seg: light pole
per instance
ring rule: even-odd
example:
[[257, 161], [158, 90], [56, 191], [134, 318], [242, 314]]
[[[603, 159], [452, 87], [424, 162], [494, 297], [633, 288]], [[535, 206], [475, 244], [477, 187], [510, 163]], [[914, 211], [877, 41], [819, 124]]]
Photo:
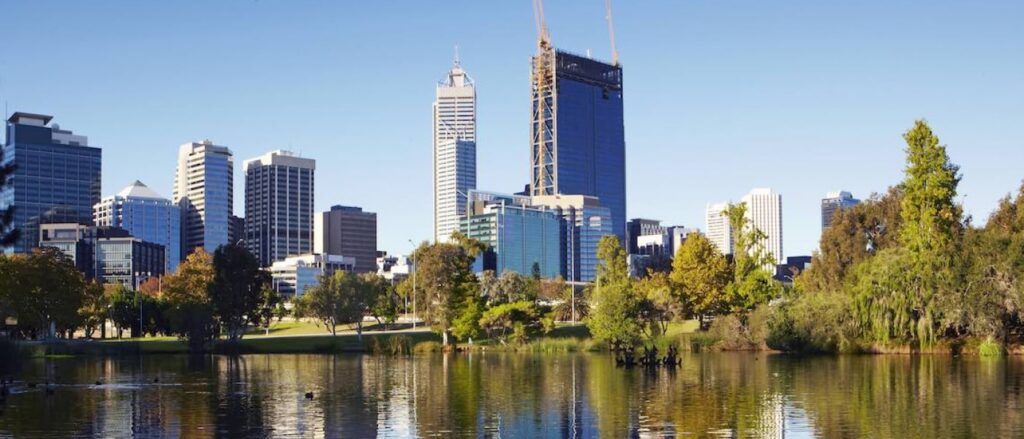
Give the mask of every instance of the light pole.
[[415, 245], [411, 239], [407, 240], [413, 247], [412, 258], [413, 284], [413, 317], [412, 326], [414, 330], [416, 327], [416, 298], [417, 294], [416, 279], [416, 273], [417, 269], [416, 264], [416, 250]]

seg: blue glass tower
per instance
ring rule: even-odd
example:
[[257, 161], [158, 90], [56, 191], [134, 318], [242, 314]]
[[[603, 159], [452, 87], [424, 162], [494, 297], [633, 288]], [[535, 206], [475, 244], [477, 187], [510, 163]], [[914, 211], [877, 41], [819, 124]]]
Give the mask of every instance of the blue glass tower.
[[525, 275], [532, 275], [535, 264], [543, 278], [554, 278], [560, 275], [560, 254], [559, 219], [554, 213], [542, 208], [532, 208], [501, 203], [484, 206], [482, 213], [469, 216], [461, 222], [461, 230], [470, 238], [476, 239], [487, 245], [487, 251], [478, 259], [476, 270], [494, 270], [497, 275], [510, 271]]
[[92, 224], [92, 206], [100, 201], [101, 181], [101, 148], [87, 146], [87, 138], [59, 128], [57, 124], [49, 125], [53, 116], [16, 112], [7, 120], [3, 159], [5, 163], [13, 163], [16, 168], [9, 183], [0, 194], [0, 207], [14, 206], [14, 227], [20, 230], [20, 236], [13, 246], [6, 248], [4, 252], [27, 253], [39, 245], [39, 224], [46, 221], [47, 212], [60, 212], [61, 222], [77, 222], [83, 224]]
[[180, 251], [180, 240], [181, 232], [180, 225], [181, 215], [179, 207], [167, 199], [162, 197], [140, 181], [136, 181], [113, 196], [106, 197], [94, 207], [94, 219], [97, 226], [110, 226], [122, 228], [129, 232], [133, 237], [146, 242], [158, 244], [164, 247], [165, 273], [174, 273], [181, 258]]
[[543, 43], [533, 61], [531, 140], [531, 192], [533, 196], [554, 195], [584, 195], [597, 197], [602, 205], [611, 211], [611, 231], [625, 243], [626, 201], [625, 149], [623, 111], [622, 67], [555, 50]]

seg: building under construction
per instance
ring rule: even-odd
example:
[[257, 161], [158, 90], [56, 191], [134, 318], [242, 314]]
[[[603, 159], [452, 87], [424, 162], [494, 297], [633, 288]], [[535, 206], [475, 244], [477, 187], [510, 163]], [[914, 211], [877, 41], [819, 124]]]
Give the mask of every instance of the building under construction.
[[[543, 11], [534, 9], [538, 16], [539, 49], [532, 61], [531, 174], [531, 195], [584, 195], [597, 197], [601, 206], [608, 208], [611, 214], [611, 230], [625, 243], [626, 203], [625, 148], [623, 114], [623, 86], [622, 69], [616, 59], [610, 64], [555, 49], [550, 43], [543, 20]], [[613, 58], [618, 58], [612, 43]]]

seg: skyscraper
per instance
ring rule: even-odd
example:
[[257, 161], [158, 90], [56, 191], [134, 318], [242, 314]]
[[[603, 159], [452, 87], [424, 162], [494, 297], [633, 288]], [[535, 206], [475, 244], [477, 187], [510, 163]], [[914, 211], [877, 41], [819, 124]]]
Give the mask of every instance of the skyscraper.
[[181, 230], [180, 226], [181, 216], [180, 208], [168, 199], [162, 197], [138, 180], [112, 196], [106, 197], [94, 206], [94, 221], [97, 226], [120, 227], [139, 240], [162, 245], [165, 251], [164, 259], [166, 266], [164, 272], [174, 273], [181, 258], [180, 252]]
[[312, 251], [313, 231], [314, 181], [315, 163], [313, 159], [298, 157], [288, 151], [276, 150], [244, 162], [245, 176], [245, 241], [248, 248], [257, 258], [264, 267], [290, 256], [308, 254]]
[[541, 277], [554, 278], [560, 275], [560, 218], [553, 212], [548, 209], [500, 203], [487, 205], [481, 213], [470, 216], [462, 221], [461, 229], [467, 237], [481, 241], [488, 247], [480, 259], [483, 263], [476, 267], [480, 270], [493, 270], [499, 275], [508, 271], [528, 276], [533, 274], [535, 267]]
[[47, 211], [61, 211], [65, 221], [92, 224], [92, 206], [100, 201], [101, 187], [101, 149], [87, 145], [87, 138], [62, 129], [56, 124], [48, 126], [53, 116], [16, 112], [7, 120], [3, 159], [5, 164], [13, 163], [16, 167], [7, 186], [0, 193], [0, 210], [14, 205], [13, 226], [20, 231], [20, 237], [13, 245], [4, 250], [8, 252], [28, 253], [39, 244], [39, 225]]
[[829, 192], [821, 201], [821, 222], [823, 230], [831, 225], [834, 216], [838, 210], [854, 206], [860, 203], [860, 200], [853, 198], [851, 193], [846, 191], [840, 191], [836, 192]]
[[208, 252], [213, 252], [220, 246], [229, 243], [229, 218], [232, 214], [233, 204], [233, 154], [227, 147], [214, 145], [209, 140], [184, 144], [180, 147], [172, 197], [172, 201], [180, 207], [182, 215], [181, 227], [182, 231], [181, 256], [184, 260], [195, 248], [201, 247]]
[[597, 197], [601, 205], [609, 208], [611, 215], [611, 228], [621, 243], [626, 243], [626, 203], [625, 148], [623, 114], [623, 84], [622, 67], [555, 50], [542, 38], [537, 55], [533, 57], [531, 136], [531, 195], [584, 195]]
[[314, 219], [314, 253], [325, 255], [337, 255], [355, 258], [353, 271], [357, 273], [376, 272], [377, 240], [377, 218], [376, 213], [364, 212], [362, 208], [336, 205], [331, 207], [331, 210], [317, 214]]
[[460, 222], [465, 216], [466, 193], [476, 187], [476, 97], [475, 84], [462, 68], [456, 54], [453, 66], [443, 80], [438, 83], [433, 108], [434, 208], [434, 241], [446, 241], [454, 230], [458, 230]]
[[560, 243], [561, 276], [569, 282], [594, 282], [599, 262], [597, 252], [600, 240], [605, 236], [612, 234], [610, 209], [600, 205], [597, 197], [577, 195], [532, 196], [531, 203], [535, 206], [542, 206], [551, 210], [561, 218]]
[[710, 204], [706, 207], [705, 224], [707, 232], [706, 236], [716, 247], [722, 254], [727, 255], [732, 254], [734, 245], [731, 226], [728, 217], [725, 212], [729, 205], [726, 201], [721, 203]]
[[765, 234], [765, 238], [761, 243], [765, 251], [771, 254], [774, 261], [772, 265], [781, 263], [784, 259], [782, 240], [783, 240], [782, 227], [782, 199], [780, 194], [772, 192], [770, 188], [756, 188], [741, 199], [746, 205], [746, 214], [749, 224]]

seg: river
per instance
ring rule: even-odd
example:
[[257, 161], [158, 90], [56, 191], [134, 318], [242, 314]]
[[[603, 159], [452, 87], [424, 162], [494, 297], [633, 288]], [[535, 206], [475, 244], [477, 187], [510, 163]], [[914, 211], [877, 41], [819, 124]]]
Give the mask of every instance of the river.
[[0, 402], [0, 437], [356, 437], [503, 437], [507, 438], [676, 437], [1024, 437], [1024, 358], [990, 360], [941, 356], [880, 356], [796, 357], [748, 353], [687, 354], [678, 370], [621, 369], [605, 354], [537, 354], [477, 353], [446, 356], [439, 354], [396, 357], [362, 355], [296, 355], [92, 357], [0, 359], [0, 373], [17, 379], [5, 401]]

